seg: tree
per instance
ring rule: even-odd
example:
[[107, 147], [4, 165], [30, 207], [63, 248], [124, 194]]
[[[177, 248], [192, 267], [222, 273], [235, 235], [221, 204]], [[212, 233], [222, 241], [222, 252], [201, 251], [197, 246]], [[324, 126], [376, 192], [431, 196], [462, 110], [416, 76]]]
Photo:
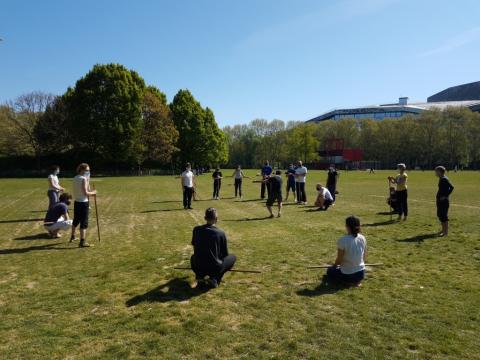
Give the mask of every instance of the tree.
[[155, 87], [150, 86], [145, 89], [142, 111], [143, 128], [139, 150], [141, 154], [139, 161], [142, 162], [146, 160], [159, 162], [165, 164], [171, 161], [172, 157], [178, 150], [176, 146], [179, 135], [171, 117], [170, 110], [167, 103], [166, 96]]
[[142, 115], [143, 97], [145, 86], [144, 80], [134, 71], [130, 70], [119, 64], [108, 64], [106, 65], [96, 65], [82, 78], [77, 81], [74, 89], [69, 89], [65, 96], [68, 108], [68, 125], [71, 141], [77, 150], [83, 149], [100, 156], [104, 159], [118, 165], [123, 162], [138, 163], [138, 144], [143, 130]]
[[208, 106], [205, 110], [204, 118], [205, 138], [205, 143], [208, 150], [205, 155], [205, 162], [212, 165], [223, 164], [227, 163], [228, 159], [228, 146], [225, 134], [223, 132], [218, 126], [215, 120], [214, 113]]
[[318, 153], [320, 142], [316, 134], [316, 124], [303, 124], [292, 129], [288, 135], [286, 141], [290, 161], [301, 160], [306, 163], [316, 160], [319, 156]]

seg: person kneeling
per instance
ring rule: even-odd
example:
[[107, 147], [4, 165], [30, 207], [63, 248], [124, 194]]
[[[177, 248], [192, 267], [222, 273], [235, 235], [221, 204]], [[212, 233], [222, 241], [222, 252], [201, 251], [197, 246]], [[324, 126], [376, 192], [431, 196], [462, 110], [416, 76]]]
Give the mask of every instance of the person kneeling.
[[[236, 256], [228, 253], [227, 240], [225, 232], [215, 226], [218, 220], [216, 208], [208, 208], [205, 213], [205, 219], [207, 223], [204, 225], [197, 226], [193, 229], [192, 244], [194, 249], [194, 253], [191, 258], [191, 267], [196, 276], [198, 287], [209, 287], [216, 288], [220, 283], [224, 274], [228, 271], [232, 269], [236, 261]], [[208, 276], [207, 280], [204, 279]]]
[[364, 277], [365, 265], [364, 260], [366, 257], [366, 239], [360, 232], [360, 219], [355, 216], [351, 216], [346, 219], [346, 229], [348, 234], [339, 239], [337, 243], [337, 257], [333, 266], [329, 267], [327, 270], [327, 280], [330, 282], [339, 283], [344, 285], [359, 286]]
[[44, 226], [47, 231], [52, 238], [58, 238], [62, 236], [59, 233], [60, 230], [67, 230], [71, 228], [72, 224], [72, 220], [69, 219], [68, 210], [68, 206], [70, 205], [72, 197], [69, 193], [62, 193], [59, 198], [59, 202], [54, 205], [47, 212], [44, 222]]
[[321, 210], [325, 211], [333, 204], [334, 200], [332, 195], [328, 189], [320, 184], [317, 184], [316, 188], [318, 192], [318, 195], [315, 204], [315, 206], [319, 206], [317, 210]]

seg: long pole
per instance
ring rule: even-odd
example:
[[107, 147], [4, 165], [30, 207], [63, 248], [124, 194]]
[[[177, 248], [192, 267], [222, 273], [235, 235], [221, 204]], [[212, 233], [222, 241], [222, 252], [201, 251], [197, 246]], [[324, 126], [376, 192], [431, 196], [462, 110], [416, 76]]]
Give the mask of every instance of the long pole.
[[391, 179], [387, 178], [387, 182], [388, 196], [388, 200], [390, 216], [390, 221], [392, 221], [393, 217], [392, 219], [393, 213], [393, 209], [391, 203], [391, 199], [390, 184], [390, 180]]
[[[313, 266], [307, 266], [307, 269], [322, 269], [331, 267], [333, 265], [317, 265]], [[381, 263], [373, 263], [369, 264], [365, 264], [366, 267], [382, 266], [385, 264]]]
[[[101, 240], [100, 231], [99, 218], [97, 202], [97, 197], [95, 193], [94, 197], [94, 201], [96, 217], [97, 229], [98, 239], [99, 243]], [[95, 187], [94, 183], [93, 185], [93, 189], [96, 190]]]
[[[261, 273], [261, 271], [257, 270], [251, 270], [235, 269], [231, 269], [230, 272], [248, 273]], [[189, 267], [174, 267], [174, 269], [179, 270], [193, 270]]]

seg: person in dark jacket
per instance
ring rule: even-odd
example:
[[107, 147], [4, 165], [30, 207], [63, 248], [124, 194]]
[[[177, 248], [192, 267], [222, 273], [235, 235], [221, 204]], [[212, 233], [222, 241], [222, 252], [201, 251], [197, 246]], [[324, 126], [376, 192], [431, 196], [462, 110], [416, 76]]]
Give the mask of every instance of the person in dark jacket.
[[435, 169], [436, 176], [439, 177], [438, 190], [436, 197], [437, 213], [438, 218], [441, 223], [442, 229], [438, 236], [444, 237], [448, 235], [448, 224], [449, 196], [454, 191], [454, 187], [449, 180], [445, 175], [446, 169], [442, 166], [437, 166]]
[[[232, 269], [236, 261], [236, 256], [228, 253], [227, 239], [224, 231], [215, 226], [218, 220], [216, 208], [208, 208], [205, 213], [205, 219], [207, 223], [204, 225], [198, 226], [193, 229], [192, 244], [194, 249], [194, 253], [191, 258], [191, 267], [196, 276], [198, 287], [209, 287], [216, 288], [220, 283], [224, 274], [228, 271]], [[208, 280], [204, 278], [208, 276]]]
[[274, 217], [272, 210], [272, 207], [276, 201], [278, 205], [278, 210], [277, 217], [281, 218], [282, 202], [283, 202], [282, 195], [282, 182], [281, 171], [277, 170], [275, 175], [269, 177], [266, 181], [268, 182], [270, 190], [269, 197], [266, 203], [267, 208], [270, 214], [270, 218]]
[[326, 186], [333, 198], [333, 202], [335, 202], [336, 198], [336, 191], [339, 174], [336, 169], [334, 164], [331, 164], [328, 171], [327, 175], [327, 179]]

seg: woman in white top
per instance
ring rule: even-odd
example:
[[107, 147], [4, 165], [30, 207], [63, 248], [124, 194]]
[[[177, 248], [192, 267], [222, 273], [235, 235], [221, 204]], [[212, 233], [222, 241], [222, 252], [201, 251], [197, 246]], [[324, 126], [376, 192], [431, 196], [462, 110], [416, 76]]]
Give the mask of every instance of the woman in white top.
[[48, 181], [49, 187], [47, 193], [48, 198], [49, 200], [49, 204], [48, 208], [49, 210], [53, 208], [53, 206], [59, 202], [59, 193], [64, 191], [65, 189], [64, 188], [60, 186], [59, 182], [58, 175], [60, 171], [60, 167], [56, 165], [52, 167], [52, 171], [50, 175], [48, 177]]
[[349, 285], [359, 286], [364, 277], [365, 264], [364, 260], [366, 257], [366, 239], [360, 232], [360, 219], [355, 216], [351, 216], [346, 219], [346, 229], [348, 233], [337, 241], [337, 257], [333, 266], [329, 267], [327, 270], [327, 279], [331, 282], [337, 282]]
[[236, 199], [237, 195], [241, 198], [242, 198], [242, 184], [243, 178], [250, 178], [244, 174], [241, 168], [241, 165], [237, 165], [237, 167], [234, 171], [232, 175], [232, 176], [234, 178], [235, 196]]

